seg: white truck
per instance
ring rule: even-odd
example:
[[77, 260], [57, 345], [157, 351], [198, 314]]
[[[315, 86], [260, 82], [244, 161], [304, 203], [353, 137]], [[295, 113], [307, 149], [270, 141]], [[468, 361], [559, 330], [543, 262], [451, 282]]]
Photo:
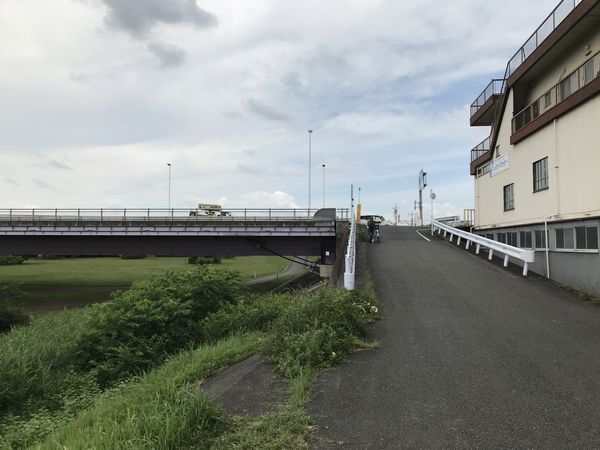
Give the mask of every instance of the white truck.
[[220, 217], [231, 217], [231, 213], [226, 211], [222, 211], [222, 206], [217, 204], [209, 204], [199, 203], [197, 208], [189, 211], [189, 216], [197, 216]]

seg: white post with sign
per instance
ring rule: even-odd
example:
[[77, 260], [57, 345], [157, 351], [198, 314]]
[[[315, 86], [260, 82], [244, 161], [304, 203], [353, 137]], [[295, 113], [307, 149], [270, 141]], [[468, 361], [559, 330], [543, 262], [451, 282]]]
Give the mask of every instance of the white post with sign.
[[430, 192], [431, 206], [431, 232], [432, 236], [434, 232], [433, 223], [434, 221], [433, 204], [434, 199], [435, 201], [436, 195], [431, 188]]

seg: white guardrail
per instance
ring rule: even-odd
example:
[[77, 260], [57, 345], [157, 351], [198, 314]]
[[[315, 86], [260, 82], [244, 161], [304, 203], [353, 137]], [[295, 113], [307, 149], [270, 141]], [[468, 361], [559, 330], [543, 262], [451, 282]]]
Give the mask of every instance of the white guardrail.
[[508, 267], [509, 258], [513, 258], [524, 262], [523, 276], [527, 276], [529, 263], [535, 263], [535, 251], [515, 247], [482, 237], [478, 235], [454, 228], [450, 226], [434, 220], [432, 226], [432, 231], [440, 234], [443, 230], [445, 238], [450, 233], [450, 242], [452, 242], [454, 237], [457, 236], [457, 245], [461, 245], [461, 239], [466, 241], [465, 249], [469, 249], [472, 244], [476, 244], [476, 254], [479, 254], [481, 247], [489, 249], [489, 261], [493, 258], [494, 251], [504, 255], [504, 267]]
[[345, 259], [344, 288], [348, 290], [354, 290], [355, 284], [355, 270], [356, 248], [357, 224], [354, 215], [354, 210], [352, 212], [350, 229]]

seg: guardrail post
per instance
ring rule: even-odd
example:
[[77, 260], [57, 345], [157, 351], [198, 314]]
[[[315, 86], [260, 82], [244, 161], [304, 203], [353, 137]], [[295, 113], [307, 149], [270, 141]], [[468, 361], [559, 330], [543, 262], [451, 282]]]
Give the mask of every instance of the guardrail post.
[[479, 244], [477, 244], [476, 249], [476, 254], [478, 255], [480, 253], [480, 249], [481, 245]]
[[471, 241], [467, 240], [465, 248], [468, 250], [470, 247], [470, 242]]
[[507, 267], [508, 265], [509, 260], [509, 256], [507, 255], [505, 255], [504, 260], [504, 267]]
[[528, 263], [526, 262], [524, 263], [523, 272], [523, 276], [527, 276], [528, 272]]
[[458, 236], [457, 241], [457, 246], [460, 246], [461, 240], [461, 236]]
[[489, 253], [488, 260], [492, 260], [493, 259], [493, 255], [494, 253], [493, 249], [489, 249]]
[[450, 234], [450, 237], [449, 242], [453, 242], [454, 235], [452, 234]]

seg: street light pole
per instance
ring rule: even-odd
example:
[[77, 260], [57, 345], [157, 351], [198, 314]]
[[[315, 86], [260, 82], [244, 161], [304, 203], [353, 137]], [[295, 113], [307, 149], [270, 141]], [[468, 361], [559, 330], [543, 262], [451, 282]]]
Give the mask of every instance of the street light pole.
[[325, 171], [326, 165], [324, 164], [322, 164], [323, 172], [323, 203], [322, 207], [325, 208]]
[[309, 128], [308, 132], [309, 142], [309, 149], [308, 172], [309, 176], [308, 177], [308, 214], [310, 218], [311, 202], [311, 169], [312, 163], [311, 159], [312, 145], [312, 136], [313, 130]]
[[171, 163], [167, 163], [168, 169], [168, 208], [170, 211], [171, 207]]

